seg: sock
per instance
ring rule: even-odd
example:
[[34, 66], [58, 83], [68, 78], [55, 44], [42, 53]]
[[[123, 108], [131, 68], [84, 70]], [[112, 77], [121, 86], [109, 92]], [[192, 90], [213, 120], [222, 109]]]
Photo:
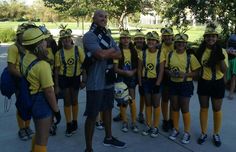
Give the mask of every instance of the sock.
[[32, 136], [31, 145], [31, 151], [33, 151], [35, 146], [35, 135]]
[[207, 133], [208, 119], [208, 108], [201, 108], [200, 111], [200, 121], [201, 129], [202, 133], [206, 134]]
[[33, 152], [47, 152], [47, 147], [46, 146], [36, 145], [35, 146]]
[[168, 113], [168, 104], [169, 106], [168, 102], [163, 102], [162, 100], [161, 107], [163, 118], [165, 120], [169, 120]]
[[20, 116], [18, 112], [18, 110], [16, 115], [17, 119], [18, 127], [21, 129], [25, 128], [24, 122], [25, 122]]
[[154, 108], [153, 117], [154, 121], [153, 122], [153, 127], [158, 128], [159, 124], [160, 117], [160, 113], [161, 109], [160, 106], [156, 108]]
[[145, 97], [144, 96], [140, 96], [140, 113], [143, 113], [145, 105]]
[[146, 106], [146, 107], [145, 110], [146, 108], [145, 114], [146, 112], [146, 124], [150, 127], [151, 127], [152, 113], [152, 106]]
[[71, 106], [64, 106], [64, 111], [67, 124], [68, 123], [72, 122], [71, 121], [71, 113], [72, 109], [71, 111]]
[[132, 123], [135, 123], [136, 121], [136, 102], [133, 98], [131, 105], [130, 103], [130, 107], [131, 117]]
[[220, 110], [221, 111], [213, 112], [214, 124], [214, 134], [219, 134], [221, 128], [222, 118], [222, 111]]
[[120, 107], [120, 111], [121, 117], [123, 122], [127, 122], [127, 118], [126, 111], [127, 107], [121, 106]]
[[179, 120], [179, 111], [172, 111], [173, 121], [173, 125], [174, 127], [178, 132], [179, 128], [179, 124], [178, 126]]
[[25, 121], [25, 128], [29, 128], [30, 124], [30, 120], [26, 120], [28, 121]]
[[190, 123], [191, 119], [190, 114], [188, 111], [187, 113], [183, 113], [183, 117], [184, 127], [184, 131], [188, 133], [190, 132]]
[[76, 120], [76, 122], [78, 117], [79, 107], [77, 103], [76, 105], [72, 105], [72, 112], [73, 120]]

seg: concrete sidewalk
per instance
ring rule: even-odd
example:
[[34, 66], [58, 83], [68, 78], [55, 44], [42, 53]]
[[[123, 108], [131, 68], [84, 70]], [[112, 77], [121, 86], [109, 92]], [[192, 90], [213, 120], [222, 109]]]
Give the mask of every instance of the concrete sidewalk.
[[[200, 130], [199, 125], [199, 106], [196, 94], [191, 98], [191, 142], [186, 145], [180, 144], [180, 140], [181, 134], [175, 142], [168, 139], [169, 133], [165, 133], [160, 130], [160, 135], [156, 138], [152, 138], [149, 136], [142, 136], [141, 131], [144, 127], [143, 125], [139, 124], [140, 133], [136, 134], [130, 131], [128, 133], [124, 133], [120, 130], [121, 126], [121, 123], [113, 122], [113, 132], [114, 136], [128, 143], [128, 147], [124, 149], [120, 149], [108, 147], [104, 147], [102, 143], [104, 136], [104, 131], [96, 130], [95, 131], [93, 143], [94, 143], [94, 151], [97, 152], [110, 152], [108, 151], [121, 152], [125, 151], [130, 152], [141, 152], [143, 151], [154, 152], [158, 151], [163, 152], [175, 151], [176, 152], [209, 152], [213, 151], [218, 152], [234, 152], [236, 147], [234, 140], [236, 137], [234, 130], [236, 130], [236, 123], [234, 114], [236, 113], [236, 101], [229, 101], [226, 99], [224, 99], [223, 110], [223, 120], [221, 136], [222, 140], [222, 146], [218, 148], [213, 145], [211, 135], [213, 129], [212, 116], [212, 112], [213, 111], [209, 110], [209, 133], [208, 135], [209, 137], [207, 141], [204, 145], [198, 145], [196, 141], [199, 135]], [[85, 117], [82, 116], [85, 106], [85, 90], [81, 90], [79, 97], [79, 128], [77, 133], [71, 137], [65, 137], [64, 133], [66, 124], [63, 112], [63, 102], [61, 99], [59, 102], [62, 115], [63, 116], [62, 121], [58, 126], [57, 135], [49, 138], [48, 149], [49, 152], [81, 152], [85, 149], [84, 132], [84, 125]], [[11, 106], [8, 112], [3, 112], [4, 102], [4, 97], [0, 96], [0, 105], [1, 109], [0, 114], [0, 140], [1, 152], [26, 152], [30, 150], [31, 141], [20, 141], [17, 135], [17, 125], [16, 121], [15, 112], [14, 98], [12, 97]], [[118, 113], [118, 109], [116, 106], [113, 111], [113, 115], [116, 115]], [[184, 131], [183, 130], [182, 120], [180, 116], [180, 131]], [[31, 123], [31, 127], [33, 128], [33, 123]], [[10, 104], [9, 100], [7, 103]]]

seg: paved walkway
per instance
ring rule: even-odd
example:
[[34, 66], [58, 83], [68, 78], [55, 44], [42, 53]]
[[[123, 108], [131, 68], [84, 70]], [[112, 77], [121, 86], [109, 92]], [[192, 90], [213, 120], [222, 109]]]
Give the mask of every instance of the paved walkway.
[[[104, 131], [96, 130], [94, 136], [94, 152], [141, 152], [145, 151], [150, 152], [217, 152], [235, 152], [236, 146], [235, 142], [236, 136], [235, 129], [236, 131], [236, 120], [234, 114], [236, 114], [236, 100], [230, 101], [226, 98], [224, 99], [223, 108], [223, 118], [221, 135], [222, 141], [222, 146], [218, 148], [213, 145], [212, 140], [213, 123], [212, 110], [209, 110], [208, 135], [209, 137], [207, 141], [204, 145], [198, 145], [196, 141], [200, 133], [199, 116], [199, 105], [197, 95], [196, 94], [196, 89], [194, 95], [191, 99], [190, 107], [191, 117], [191, 142], [186, 145], [180, 144], [180, 137], [174, 142], [168, 139], [169, 133], [160, 132], [160, 135], [156, 138], [152, 138], [149, 136], [142, 136], [141, 132], [136, 134], [130, 131], [127, 133], [120, 132], [121, 123], [114, 122], [112, 127], [114, 136], [128, 143], [128, 147], [124, 149], [120, 149], [108, 147], [104, 147], [102, 143], [104, 136]], [[15, 101], [14, 96], [11, 101], [5, 101], [4, 97], [0, 94], [0, 142], [1, 152], [28, 152], [30, 149], [31, 141], [20, 141], [17, 135], [17, 127], [15, 109]], [[49, 138], [48, 148], [48, 152], [83, 152], [85, 147], [84, 132], [84, 125], [85, 117], [82, 116], [85, 106], [85, 90], [81, 90], [79, 96], [79, 116], [78, 120], [79, 124], [79, 128], [77, 133], [71, 137], [65, 137], [64, 133], [66, 124], [63, 112], [63, 101], [59, 99], [59, 103], [62, 115], [62, 120], [58, 127], [57, 135]], [[6, 53], [4, 47], [0, 47], [0, 73], [6, 65]], [[180, 116], [180, 131], [183, 132], [182, 118]], [[8, 112], [4, 112], [5, 103], [10, 107]], [[116, 106], [113, 111], [114, 116], [118, 114], [118, 109]], [[140, 130], [141, 130], [145, 127], [138, 123]], [[139, 99], [137, 94], [137, 108], [138, 106]], [[33, 123], [31, 123], [31, 127], [33, 128]]]

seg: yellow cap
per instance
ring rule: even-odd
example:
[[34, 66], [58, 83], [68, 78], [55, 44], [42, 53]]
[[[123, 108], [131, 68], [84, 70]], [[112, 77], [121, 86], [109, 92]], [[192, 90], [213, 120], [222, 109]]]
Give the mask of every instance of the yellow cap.
[[206, 27], [204, 35], [218, 35], [218, 32], [216, 30], [216, 25], [213, 23], [209, 23]]
[[47, 34], [43, 32], [39, 27], [34, 27], [36, 28], [30, 28], [24, 31], [22, 41], [22, 45], [31, 45], [41, 41], [42, 40], [43, 40], [49, 37], [50, 36], [46, 35]]
[[131, 36], [128, 30], [123, 30], [122, 32], [121, 30], [120, 37], [120, 38], [125, 37], [129, 37], [130, 39]]
[[170, 27], [164, 27], [166, 28], [162, 28], [160, 32], [161, 32], [162, 35], [173, 35], [173, 29]]
[[142, 33], [141, 29], [137, 29], [136, 34], [135, 32], [134, 38], [145, 38], [145, 36], [143, 32]]
[[151, 31], [153, 32], [148, 32], [146, 35], [146, 39], [153, 39], [159, 41], [159, 34], [155, 31]]
[[72, 30], [70, 29], [62, 29], [61, 31], [60, 29], [59, 35], [60, 33], [60, 38], [71, 37], [72, 35]]
[[179, 34], [176, 34], [174, 38], [174, 41], [177, 42], [187, 42], [188, 38], [188, 35], [186, 34], [181, 34], [183, 33]]

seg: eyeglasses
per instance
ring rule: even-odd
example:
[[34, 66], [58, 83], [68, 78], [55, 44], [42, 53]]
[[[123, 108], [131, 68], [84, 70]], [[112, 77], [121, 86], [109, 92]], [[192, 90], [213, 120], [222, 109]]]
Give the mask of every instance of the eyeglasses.
[[187, 41], [188, 39], [188, 35], [186, 34], [176, 34], [175, 37], [175, 41]]
[[64, 29], [59, 32], [59, 33], [61, 37], [70, 36], [71, 36], [72, 32], [72, 30], [70, 29], [66, 29], [65, 31]]

